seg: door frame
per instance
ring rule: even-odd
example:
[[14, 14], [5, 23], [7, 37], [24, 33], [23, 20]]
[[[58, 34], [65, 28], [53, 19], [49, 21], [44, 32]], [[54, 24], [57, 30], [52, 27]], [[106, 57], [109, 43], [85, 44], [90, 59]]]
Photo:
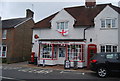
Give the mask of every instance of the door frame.
[[[58, 63], [60, 59], [59, 58], [63, 58], [64, 60], [63, 61], [63, 65], [65, 60], [66, 60], [66, 46], [61, 47], [63, 46], [59, 47], [58, 46]], [[64, 48], [64, 54], [65, 52], [64, 57], [59, 57], [59, 55], [60, 49], [59, 51], [60, 48]], [[59, 62], [58, 64], [60, 64]]]

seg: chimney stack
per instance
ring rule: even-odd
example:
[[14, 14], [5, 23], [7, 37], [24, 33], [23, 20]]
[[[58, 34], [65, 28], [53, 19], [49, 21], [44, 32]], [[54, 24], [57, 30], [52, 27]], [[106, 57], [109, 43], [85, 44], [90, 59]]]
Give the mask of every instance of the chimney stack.
[[96, 0], [85, 0], [85, 6], [88, 8], [94, 8], [96, 5]]
[[26, 18], [28, 18], [32, 17], [33, 19], [34, 13], [34, 12], [29, 9], [27, 9], [26, 12]]
[[118, 3], [118, 7], [120, 7], [120, 0]]

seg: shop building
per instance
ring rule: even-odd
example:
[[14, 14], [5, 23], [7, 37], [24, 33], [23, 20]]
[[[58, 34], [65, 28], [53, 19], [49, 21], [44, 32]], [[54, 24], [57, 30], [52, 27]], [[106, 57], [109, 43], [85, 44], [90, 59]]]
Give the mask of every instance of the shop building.
[[81, 6], [65, 8], [58, 12], [36, 23], [33, 29], [33, 43], [32, 52], [36, 53], [34, 54], [36, 55], [34, 56], [39, 58], [37, 60], [38, 64], [55, 65], [59, 64], [64, 65], [65, 63], [65, 61], [69, 61], [71, 67], [74, 67], [75, 63], [76, 60], [77, 62], [77, 66], [81, 68], [87, 66], [89, 67], [90, 59], [95, 53], [104, 52], [116, 52], [120, 51], [119, 46], [119, 36], [118, 36], [120, 32], [119, 27], [118, 21], [119, 21], [118, 17], [120, 13], [120, 8], [111, 4], [96, 4], [95, 0], [92, 1], [94, 2], [87, 2], [87, 0], [86, 0], [85, 5], [86, 6]]

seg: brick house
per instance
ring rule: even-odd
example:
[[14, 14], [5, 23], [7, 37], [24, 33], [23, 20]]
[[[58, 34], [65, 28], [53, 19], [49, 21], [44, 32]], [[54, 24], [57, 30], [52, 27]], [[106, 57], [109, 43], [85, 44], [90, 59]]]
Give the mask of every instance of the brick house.
[[2, 20], [2, 45], [0, 45], [0, 57], [2, 57], [4, 62], [11, 63], [16, 62], [25, 61], [30, 59], [31, 52], [32, 42], [32, 29], [30, 29], [34, 26], [34, 22], [33, 18], [34, 12], [33, 12], [29, 9], [27, 9], [26, 12], [26, 17], [22, 18], [18, 18], [5, 20]]
[[[83, 67], [89, 67], [90, 62], [90, 58], [95, 54], [101, 52], [120, 52], [120, 24], [117, 22], [120, 22], [120, 18], [117, 16], [120, 16], [120, 7], [115, 6], [110, 3], [108, 4], [96, 4], [96, 1], [94, 0], [90, 0], [90, 1], [94, 1], [92, 2], [88, 2], [89, 0], [88, 0], [86, 0], [85, 5], [83, 6], [70, 7], [62, 9], [62, 10], [36, 23], [33, 29], [33, 42], [34, 44], [32, 50], [38, 58], [38, 64], [55, 65], [60, 64], [65, 65], [65, 61], [69, 62], [70, 60], [70, 66], [73, 67], [75, 66], [74, 61], [78, 61], [77, 62], [78, 67], [82, 68]], [[36, 39], [35, 36], [36, 36], [40, 37]]]

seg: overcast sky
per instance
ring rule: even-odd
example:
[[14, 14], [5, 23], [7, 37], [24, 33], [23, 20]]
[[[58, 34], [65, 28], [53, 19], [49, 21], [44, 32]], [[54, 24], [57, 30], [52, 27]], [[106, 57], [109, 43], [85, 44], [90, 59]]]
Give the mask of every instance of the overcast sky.
[[[11, 0], [11, 2], [6, 0], [7, 1], [4, 1], [0, 2], [0, 15], [2, 18], [2, 20], [7, 19], [13, 18], [24, 17], [26, 16], [26, 9], [32, 9], [30, 10], [34, 11], [35, 15], [34, 13], [34, 18], [35, 22], [37, 22], [46, 17], [54, 13], [59, 11], [64, 8], [68, 7], [79, 6], [84, 5], [84, 0], [78, 1], [79, 0], [74, 1], [76, 0], [69, 0], [69, 2], [66, 0], [67, 1], [63, 0], [65, 1], [59, 0], [61, 1], [57, 0], [59, 1], [50, 0], [52, 1], [48, 0], [50, 1], [45, 0], [43, 1], [39, 0], [39, 2], [30, 0], [25, 2], [21, 2], [24, 0], [20, 0], [20, 2], [16, 1], [13, 1]], [[97, 4], [99, 4], [112, 3], [112, 4], [117, 6], [118, 5], [118, 1], [120, 0], [97, 0]]]

